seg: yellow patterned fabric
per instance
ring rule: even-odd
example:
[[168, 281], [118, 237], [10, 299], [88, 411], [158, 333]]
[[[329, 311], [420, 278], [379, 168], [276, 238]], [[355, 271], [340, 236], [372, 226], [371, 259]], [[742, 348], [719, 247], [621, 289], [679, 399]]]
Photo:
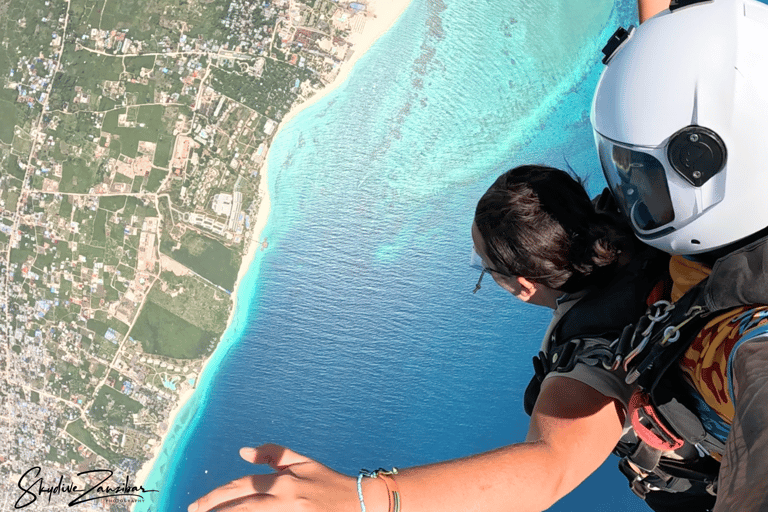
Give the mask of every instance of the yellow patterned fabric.
[[669, 268], [672, 279], [671, 301], [674, 302], [680, 298], [691, 288], [707, 277], [708, 277], [712, 270], [707, 266], [701, 263], [695, 262], [678, 255], [670, 257]]
[[[727, 434], [726, 426], [731, 424], [734, 414], [733, 395], [729, 380], [729, 368], [730, 358], [734, 348], [740, 340], [745, 340], [758, 329], [764, 330], [768, 320], [768, 306], [759, 306], [752, 305], [739, 307], [723, 313], [710, 321], [700, 332], [680, 360], [680, 366], [689, 383], [705, 404], [699, 412], [703, 415], [709, 415], [712, 421], [704, 421], [708, 431], [717, 434], [716, 430], [720, 430], [720, 437]], [[669, 268], [673, 283], [672, 290], [672, 301], [677, 300], [687, 291], [709, 275], [710, 270], [706, 265], [688, 260], [681, 256], [672, 256]]]
[[[701, 331], [680, 360], [681, 367], [689, 382], [701, 396], [706, 403], [721, 419], [730, 424], [734, 414], [734, 407], [731, 400], [731, 392], [728, 377], [728, 365], [732, 350], [739, 340], [746, 337], [752, 330], [768, 323], [768, 318], [763, 317], [768, 311], [768, 306], [744, 306], [729, 311], [711, 320]], [[744, 325], [753, 324], [745, 330]]]

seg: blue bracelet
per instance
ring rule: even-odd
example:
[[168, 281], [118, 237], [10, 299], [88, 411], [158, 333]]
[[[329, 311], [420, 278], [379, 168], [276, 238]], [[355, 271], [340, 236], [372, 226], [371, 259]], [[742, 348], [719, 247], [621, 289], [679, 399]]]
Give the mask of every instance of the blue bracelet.
[[366, 508], [364, 502], [362, 490], [362, 480], [364, 476], [367, 476], [361, 471], [358, 476], [357, 479], [357, 487], [358, 497], [360, 502], [361, 508], [361, 512], [366, 512]]

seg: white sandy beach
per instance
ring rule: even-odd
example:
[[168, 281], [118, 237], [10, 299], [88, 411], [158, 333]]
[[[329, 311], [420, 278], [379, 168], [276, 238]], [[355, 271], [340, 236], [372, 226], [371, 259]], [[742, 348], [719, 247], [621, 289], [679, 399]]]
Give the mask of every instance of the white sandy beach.
[[[317, 102], [345, 81], [357, 60], [370, 48], [379, 37], [386, 33], [408, 6], [412, 0], [369, 0], [368, 5], [368, 15], [362, 33], [354, 33], [347, 39], [352, 45], [353, 52], [350, 58], [342, 63], [335, 80], [306, 101], [294, 106], [281, 122], [275, 138], [281, 129], [301, 111]], [[230, 325], [237, 309], [237, 294], [240, 282], [248, 270], [262, 244], [261, 235], [267, 223], [270, 208], [267, 173], [268, 154], [260, 171], [261, 175], [259, 190], [260, 202], [247, 252], [242, 261], [233, 292], [233, 305], [226, 325]], [[136, 474], [135, 481], [139, 486], [146, 480], [161, 451], [163, 442], [154, 447], [152, 459], [146, 462]], [[194, 389], [187, 389], [181, 394], [166, 423], [170, 432], [176, 417], [188, 400], [192, 397]], [[204, 365], [199, 375], [206, 369]]]

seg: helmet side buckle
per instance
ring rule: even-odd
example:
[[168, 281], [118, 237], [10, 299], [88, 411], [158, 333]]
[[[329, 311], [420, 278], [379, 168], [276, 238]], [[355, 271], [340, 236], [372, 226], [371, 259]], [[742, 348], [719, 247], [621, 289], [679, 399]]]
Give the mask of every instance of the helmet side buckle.
[[611, 59], [618, 51], [621, 47], [631, 36], [635, 28], [634, 26], [630, 26], [629, 29], [624, 29], [623, 27], [619, 27], [610, 38], [602, 50], [604, 56], [602, 61], [606, 66]]

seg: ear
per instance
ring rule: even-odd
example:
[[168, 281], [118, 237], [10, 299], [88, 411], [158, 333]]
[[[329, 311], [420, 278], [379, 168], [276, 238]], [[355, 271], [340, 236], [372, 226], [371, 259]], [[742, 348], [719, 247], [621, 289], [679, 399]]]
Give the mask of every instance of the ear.
[[529, 302], [534, 295], [539, 291], [539, 284], [522, 277], [517, 276], [516, 280], [520, 288], [519, 294], [516, 295], [521, 301]]

